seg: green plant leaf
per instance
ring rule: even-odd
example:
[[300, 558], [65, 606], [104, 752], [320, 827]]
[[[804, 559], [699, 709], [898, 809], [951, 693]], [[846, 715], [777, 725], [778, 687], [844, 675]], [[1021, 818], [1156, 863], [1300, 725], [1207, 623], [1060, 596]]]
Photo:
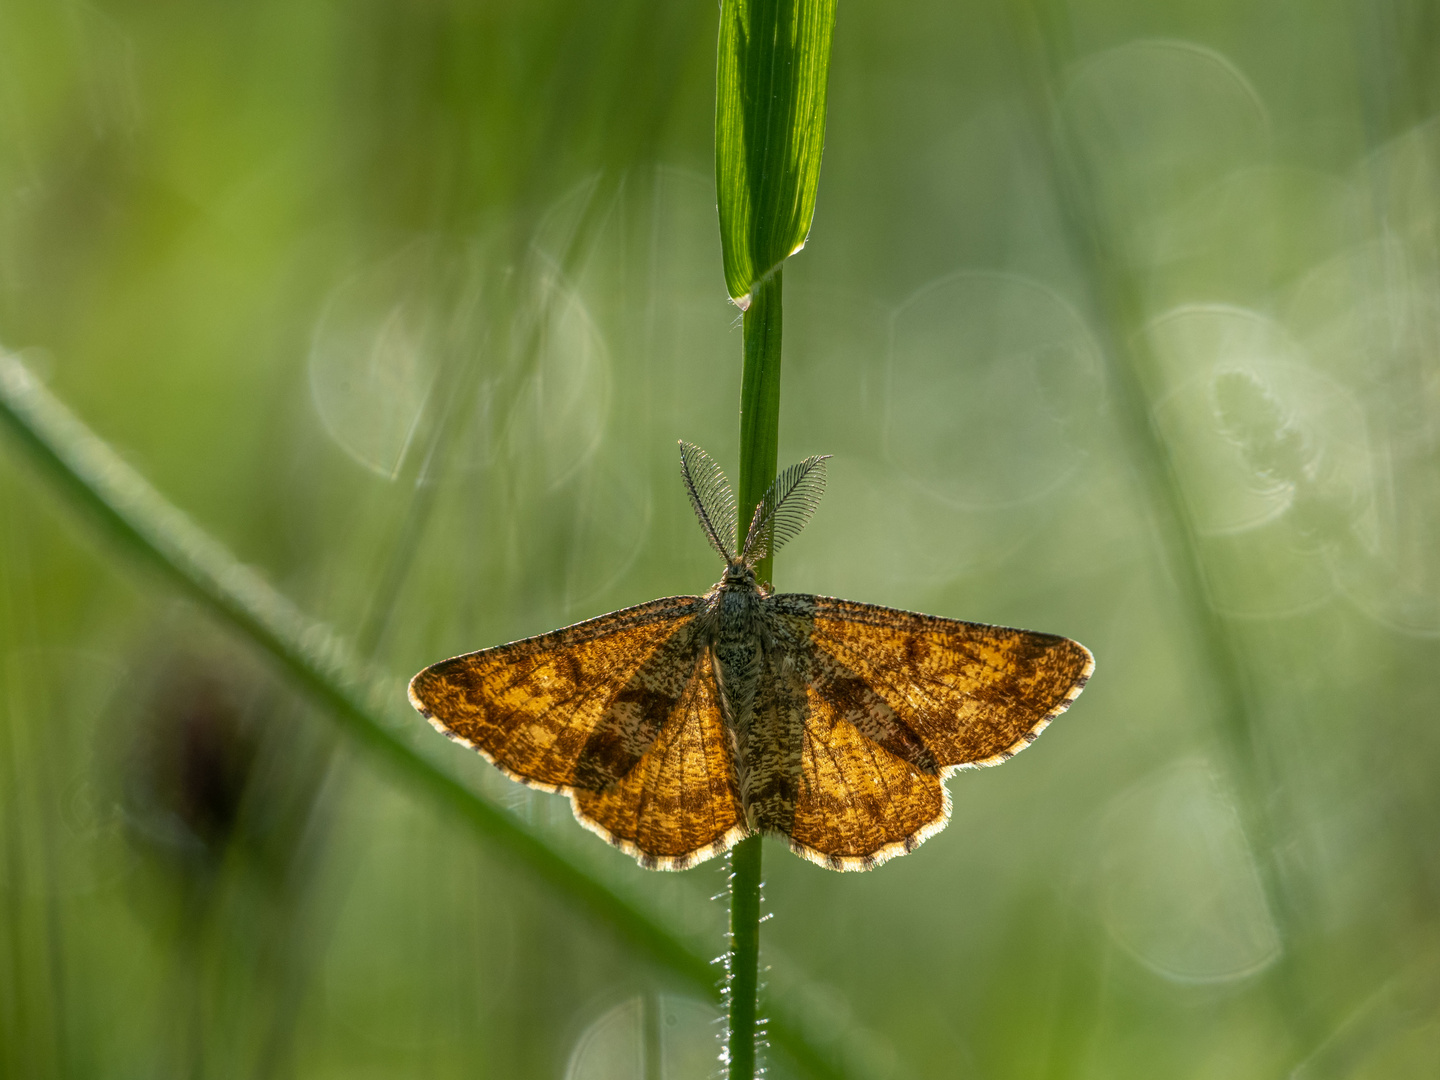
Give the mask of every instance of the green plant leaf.
[[742, 309], [747, 308], [753, 287], [805, 244], [813, 219], [824, 140], [827, 82], [837, 0], [723, 0], [717, 70], [716, 140], [716, 181], [726, 280], [729, 294]]

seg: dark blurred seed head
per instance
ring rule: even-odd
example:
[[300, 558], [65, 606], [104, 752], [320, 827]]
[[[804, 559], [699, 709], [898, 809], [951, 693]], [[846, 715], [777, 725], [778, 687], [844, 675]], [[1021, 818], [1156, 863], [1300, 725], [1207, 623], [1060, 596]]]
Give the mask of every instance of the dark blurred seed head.
[[255, 695], [218, 664], [178, 663], [168, 665], [153, 683], [139, 715], [133, 754], [126, 780], [127, 818], [142, 845], [190, 863], [217, 864], [239, 830], [245, 794], [253, 778], [260, 738], [250, 701]]

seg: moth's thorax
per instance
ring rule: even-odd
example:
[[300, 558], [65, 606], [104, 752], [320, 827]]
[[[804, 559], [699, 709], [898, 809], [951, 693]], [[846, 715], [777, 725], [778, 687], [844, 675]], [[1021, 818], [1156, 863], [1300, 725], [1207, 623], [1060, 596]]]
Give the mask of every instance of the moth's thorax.
[[714, 648], [722, 662], [739, 662], [755, 653], [760, 647], [761, 630], [765, 594], [751, 583], [750, 587], [728, 587], [723, 581], [711, 594]]
[[770, 592], [757, 581], [753, 570], [742, 563], [734, 563], [727, 567], [725, 574], [709, 594], [713, 620], [715, 649], [722, 661], [740, 661], [743, 655], [748, 657], [761, 646], [761, 631], [764, 618], [763, 605]]
[[709, 645], [713, 653], [723, 713], [732, 731], [748, 722], [761, 669], [764, 621], [763, 606], [767, 593], [757, 581], [751, 569], [738, 562], [727, 566], [726, 573], [706, 597]]

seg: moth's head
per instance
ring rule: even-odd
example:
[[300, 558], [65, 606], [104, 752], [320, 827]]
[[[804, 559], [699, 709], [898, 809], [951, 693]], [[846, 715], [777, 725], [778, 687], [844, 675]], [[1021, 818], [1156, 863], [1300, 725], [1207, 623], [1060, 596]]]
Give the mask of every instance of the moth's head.
[[824, 490], [826, 456], [813, 456], [781, 472], [754, 510], [749, 528], [743, 539], [738, 535], [736, 498], [721, 468], [702, 449], [681, 440], [682, 477], [698, 521], [714, 549], [726, 561], [725, 583], [755, 582], [754, 567], [800, 531], [812, 515]]
[[738, 559], [728, 562], [722, 579], [723, 584], [729, 586], [752, 586], [756, 584], [756, 576], [753, 566], [742, 560]]

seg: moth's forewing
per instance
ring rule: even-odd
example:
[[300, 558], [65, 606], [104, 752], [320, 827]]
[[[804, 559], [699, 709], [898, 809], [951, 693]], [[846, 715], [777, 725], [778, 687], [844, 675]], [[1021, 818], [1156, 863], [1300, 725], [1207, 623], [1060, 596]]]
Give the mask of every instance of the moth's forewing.
[[600, 791], [578, 790], [571, 795], [576, 816], [583, 824], [652, 869], [683, 869], [726, 850], [748, 833], [736, 781], [735, 770], [719, 703], [711, 653], [706, 649], [693, 654], [684, 690], [646, 752], [626, 775]]
[[941, 779], [955, 768], [1000, 763], [1028, 745], [1078, 695], [1094, 665], [1085, 647], [1062, 637], [946, 619], [821, 597], [786, 593], [766, 603], [774, 619], [790, 627], [789, 637], [805, 642], [808, 696], [799, 792], [788, 836], [798, 854], [836, 869], [865, 869], [912, 849], [946, 824], [951, 804]]
[[860, 678], [891, 707], [942, 768], [999, 764], [1026, 746], [1077, 697], [1094, 668], [1093, 656], [1081, 644], [1060, 636], [948, 619], [823, 597], [774, 597], [777, 605], [811, 611], [812, 645]]
[[679, 621], [673, 633], [650, 653], [619, 690], [614, 692], [600, 719], [588, 736], [575, 769], [575, 790], [600, 791], [631, 774], [665, 730], [679, 722], [677, 716], [688, 696], [692, 696], [698, 657], [702, 649], [699, 619], [688, 617]]
[[670, 597], [612, 613], [547, 634], [443, 661], [420, 672], [409, 685], [412, 704], [446, 735], [477, 750], [513, 778], [551, 791], [607, 783], [627, 757], [638, 760], [664, 719], [666, 690], [674, 690], [670, 705], [683, 689], [689, 670], [683, 670], [680, 686], [635, 686], [637, 673], [692, 623], [701, 597]]

